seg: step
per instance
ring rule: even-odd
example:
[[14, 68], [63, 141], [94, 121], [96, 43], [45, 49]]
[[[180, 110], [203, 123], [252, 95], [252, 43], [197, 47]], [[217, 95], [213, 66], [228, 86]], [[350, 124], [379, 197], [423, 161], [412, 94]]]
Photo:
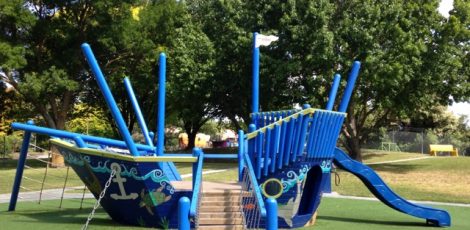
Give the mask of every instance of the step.
[[204, 194], [202, 200], [202, 202], [207, 202], [216, 201], [220, 202], [221, 201], [226, 201], [239, 202], [240, 200], [240, 196], [233, 195], [221, 196], [223, 195], [217, 196], [204, 196], [207, 194]]
[[240, 204], [239, 200], [231, 201], [233, 200], [224, 200], [220, 201], [204, 201], [201, 205], [201, 207], [208, 206], [239, 206]]
[[199, 218], [199, 225], [239, 225], [243, 224], [243, 220], [240, 216], [240, 218]]
[[208, 230], [240, 230], [244, 229], [243, 225], [199, 225], [199, 228], [197, 229]]
[[242, 213], [238, 211], [233, 211], [235, 212], [200, 212], [199, 215], [200, 218], [240, 218], [242, 217]]
[[200, 213], [213, 212], [238, 212], [240, 211], [240, 207], [238, 206], [211, 206], [201, 205], [200, 209], [199, 210]]

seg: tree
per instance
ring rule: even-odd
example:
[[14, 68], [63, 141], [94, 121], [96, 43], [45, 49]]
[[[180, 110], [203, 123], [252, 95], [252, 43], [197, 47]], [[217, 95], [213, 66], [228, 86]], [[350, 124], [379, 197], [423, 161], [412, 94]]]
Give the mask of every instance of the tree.
[[[436, 105], [448, 104], [449, 95], [460, 99], [464, 98], [462, 92], [466, 92], [468, 98], [468, 90], [463, 87], [467, 84], [465, 79], [447, 75], [457, 72], [453, 68], [466, 61], [459, 55], [455, 55], [455, 44], [450, 44], [445, 41], [455, 35], [455, 31], [445, 35], [441, 31], [447, 27], [449, 22], [437, 13], [438, 1], [388, 1], [374, 2], [348, 1], [337, 3], [337, 8], [334, 20], [336, 51], [341, 58], [337, 61], [342, 65], [349, 59], [357, 59], [363, 62], [357, 89], [351, 101], [344, 130], [346, 138], [345, 145], [351, 155], [356, 159], [361, 160], [360, 148], [371, 132], [382, 126], [386, 126], [392, 121], [412, 116], [419, 109], [426, 110]], [[453, 90], [440, 90], [446, 87]]]
[[[224, 115], [232, 119], [237, 116], [247, 121], [248, 104], [251, 70], [251, 62], [249, 33], [253, 31], [276, 34], [281, 38], [272, 46], [261, 49], [261, 106], [263, 110], [278, 109], [297, 103], [309, 102], [316, 107], [324, 107], [329, 84], [335, 71], [346, 77], [353, 60], [362, 61], [360, 76], [348, 110], [348, 114], [343, 131], [345, 138], [344, 145], [353, 158], [361, 160], [361, 146], [372, 131], [396, 121], [410, 117], [420, 108], [424, 110], [449, 102], [449, 96], [454, 96], [455, 100], [466, 100], [468, 94], [468, 4], [458, 0], [448, 21], [437, 13], [438, 1], [405, 1], [399, 0], [377, 1], [311, 1], [299, 0], [285, 2], [209, 1], [205, 4], [197, 0], [193, 9], [201, 20], [205, 31], [214, 43], [217, 53], [221, 53], [222, 58], [217, 58], [215, 78], [219, 80], [224, 101], [215, 103]], [[223, 73], [234, 77], [227, 80]], [[234, 68], [228, 60], [234, 60]], [[229, 39], [224, 38], [228, 33]], [[249, 51], [244, 54], [241, 50]]]
[[176, 29], [176, 35], [171, 43], [171, 47], [169, 51], [169, 92], [169, 108], [177, 114], [178, 118], [182, 121], [184, 130], [188, 135], [188, 149], [194, 148], [196, 135], [204, 124], [214, 116], [214, 110], [209, 104], [213, 91], [216, 87], [213, 82], [212, 76], [212, 72], [214, 64], [214, 51], [211, 41], [194, 25], [188, 23], [181, 28]]
[[[66, 122], [75, 103], [89, 78], [88, 73], [84, 69], [84, 60], [79, 49], [80, 44], [92, 38], [97, 38], [96, 34], [106, 31], [107, 25], [103, 22], [109, 22], [110, 18], [117, 20], [124, 10], [130, 12], [125, 3], [110, 3], [104, 1], [2, 1], [2, 17], [8, 20], [2, 20], [2, 30], [0, 35], [10, 48], [6, 58], [7, 62], [2, 61], [2, 71], [6, 74], [8, 83], [14, 86], [24, 101], [31, 103], [32, 109], [43, 117], [48, 127], [64, 130]], [[59, 157], [54, 157], [55, 163], [62, 164], [63, 160]]]

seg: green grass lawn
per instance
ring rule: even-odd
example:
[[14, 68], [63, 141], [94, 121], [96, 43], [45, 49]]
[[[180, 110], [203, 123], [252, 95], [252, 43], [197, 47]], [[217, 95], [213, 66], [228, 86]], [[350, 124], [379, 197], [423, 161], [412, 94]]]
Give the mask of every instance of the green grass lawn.
[[[46, 165], [45, 163], [34, 160], [27, 160], [25, 165], [31, 168], [26, 167], [23, 176], [25, 177], [22, 181], [22, 186], [33, 191], [39, 191], [42, 185], [42, 181], [45, 179], [45, 189], [62, 188], [65, 182], [67, 171], [67, 167], [57, 168], [47, 168], [47, 176], [45, 177]], [[0, 172], [2, 176], [0, 178], [0, 194], [10, 193], [12, 188], [13, 183], [16, 172], [17, 160], [7, 159], [0, 159]], [[83, 184], [74, 171], [70, 168], [66, 186], [68, 187], [83, 186]], [[29, 190], [21, 190], [25, 192]]]
[[[317, 220], [314, 226], [303, 229], [328, 230], [336, 229], [339, 230], [345, 229], [350, 230], [375, 229], [386, 230], [401, 229], [405, 230], [412, 229], [435, 229], [426, 226], [424, 220], [412, 217], [398, 212], [386, 206], [379, 202], [329, 198], [324, 198], [319, 208]], [[88, 215], [95, 201], [93, 200], [86, 200], [82, 211], [78, 208], [80, 204], [78, 200], [65, 200], [62, 210], [58, 208], [58, 201], [43, 201], [41, 205], [34, 202], [24, 202], [18, 203], [16, 212], [6, 212], [7, 204], [0, 204], [0, 217], [1, 229], [24, 229], [45, 230], [80, 229], [85, 222]], [[444, 209], [450, 212], [452, 219], [452, 225], [449, 229], [461, 230], [470, 229], [470, 221], [468, 221], [468, 215], [470, 212], [470, 208], [446, 206], [437, 207]], [[89, 229], [145, 229], [147, 228], [123, 226], [115, 222], [100, 208], [91, 222]]]
[[369, 163], [373, 163], [389, 161], [408, 159], [416, 158], [421, 157], [426, 157], [430, 155], [426, 154], [413, 153], [403, 152], [388, 152], [379, 150], [365, 149], [362, 152], [363, 162], [367, 164]]
[[[470, 157], [434, 157], [433, 158], [402, 162], [376, 165], [371, 166], [397, 194], [407, 199], [449, 202], [470, 203]], [[324, 198], [319, 208], [319, 213], [315, 226], [305, 228], [318, 230], [337, 229], [428, 229], [425, 225], [423, 220], [411, 217], [393, 210], [379, 202], [328, 198]], [[41, 206], [34, 202], [22, 202], [18, 203], [16, 212], [6, 212], [7, 204], [0, 204], [0, 229], [25, 229], [29, 228], [40, 229], [79, 229], [84, 224], [95, 200], [86, 200], [82, 210], [78, 209], [80, 205], [79, 200], [65, 200], [62, 209], [58, 209], [58, 201], [43, 201]], [[341, 171], [341, 186], [333, 186], [333, 190], [345, 195], [368, 196], [373, 196], [361, 182], [351, 174]], [[227, 169], [227, 171], [204, 175], [204, 181], [235, 181], [237, 177], [236, 163], [204, 163], [204, 170], [214, 170]], [[0, 164], [0, 171], [3, 175], [0, 179], [0, 193], [11, 193], [11, 186], [16, 169], [16, 160], [2, 160]], [[470, 214], [470, 208], [447, 206], [440, 206], [445, 210], [449, 211], [452, 217], [452, 229], [470, 229], [470, 222], [467, 218]], [[390, 153], [365, 151], [364, 162], [369, 163], [414, 158], [422, 156], [422, 154], [402, 153]], [[144, 229], [139, 227], [130, 227], [120, 225], [111, 220], [103, 210], [99, 209], [89, 229]], [[59, 188], [63, 186], [66, 168], [49, 169], [46, 183]], [[29, 160], [27, 164], [35, 169], [25, 169], [25, 175], [36, 180], [42, 180], [44, 173], [44, 164]], [[181, 174], [190, 174], [192, 170], [192, 164], [176, 164]], [[68, 186], [83, 185], [71, 169]], [[35, 182], [23, 180], [23, 186], [38, 188]]]
[[[407, 199], [416, 200], [424, 200], [446, 202], [470, 203], [470, 157], [433, 157], [431, 158], [404, 162], [374, 165], [371, 166], [394, 191], [401, 196]], [[373, 196], [358, 178], [351, 174], [343, 171], [339, 171], [341, 182], [339, 186], [332, 185], [332, 190], [344, 195], [363, 196]]]

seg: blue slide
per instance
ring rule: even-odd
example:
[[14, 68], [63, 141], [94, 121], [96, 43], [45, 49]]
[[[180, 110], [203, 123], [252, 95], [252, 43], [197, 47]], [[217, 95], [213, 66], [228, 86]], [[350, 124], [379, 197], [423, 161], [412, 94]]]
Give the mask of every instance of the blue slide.
[[426, 219], [427, 223], [443, 227], [451, 225], [451, 219], [448, 211], [423, 206], [411, 203], [401, 197], [392, 191], [378, 175], [376, 172], [369, 167], [352, 159], [340, 149], [336, 147], [334, 162], [336, 166], [353, 174], [361, 179], [361, 180], [377, 198], [388, 206], [396, 210], [415, 217]]

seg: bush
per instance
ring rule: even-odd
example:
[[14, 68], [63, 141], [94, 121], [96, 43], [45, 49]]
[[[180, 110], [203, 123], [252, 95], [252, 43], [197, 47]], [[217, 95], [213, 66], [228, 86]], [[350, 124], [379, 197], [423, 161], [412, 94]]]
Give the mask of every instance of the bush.
[[14, 134], [12, 135], [4, 136], [0, 136], [0, 153], [3, 155], [11, 154], [11, 153], [19, 151], [21, 147], [22, 135], [18, 134]]

